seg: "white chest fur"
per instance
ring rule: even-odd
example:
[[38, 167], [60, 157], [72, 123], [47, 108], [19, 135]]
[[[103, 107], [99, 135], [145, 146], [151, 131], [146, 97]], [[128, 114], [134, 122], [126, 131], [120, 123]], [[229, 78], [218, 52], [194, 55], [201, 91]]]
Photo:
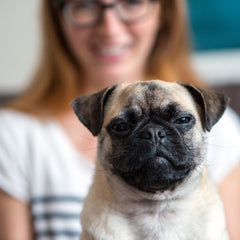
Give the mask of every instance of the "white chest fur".
[[[94, 182], [86, 199], [82, 217], [83, 232], [80, 240], [177, 240], [227, 240], [228, 238], [225, 229], [225, 225], [222, 205], [219, 199], [214, 186], [205, 178], [204, 183], [191, 180], [191, 184], [179, 192], [171, 193], [165, 193], [159, 196], [153, 196], [146, 198], [146, 194], [137, 193], [128, 188], [114, 178], [114, 189], [118, 189], [118, 191], [112, 191], [111, 185], [101, 170], [96, 174]], [[101, 190], [98, 186], [104, 186]], [[195, 184], [199, 184], [198, 188]]]

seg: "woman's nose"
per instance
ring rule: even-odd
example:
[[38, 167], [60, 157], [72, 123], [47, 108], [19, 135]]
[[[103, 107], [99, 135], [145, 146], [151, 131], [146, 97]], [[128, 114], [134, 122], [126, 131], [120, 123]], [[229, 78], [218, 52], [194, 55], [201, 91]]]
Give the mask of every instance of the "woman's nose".
[[119, 33], [120, 30], [125, 28], [126, 26], [117, 15], [113, 8], [107, 8], [109, 9], [104, 9], [106, 10], [102, 12], [102, 15], [98, 24], [98, 28], [106, 34], [109, 35], [113, 35], [117, 33]]

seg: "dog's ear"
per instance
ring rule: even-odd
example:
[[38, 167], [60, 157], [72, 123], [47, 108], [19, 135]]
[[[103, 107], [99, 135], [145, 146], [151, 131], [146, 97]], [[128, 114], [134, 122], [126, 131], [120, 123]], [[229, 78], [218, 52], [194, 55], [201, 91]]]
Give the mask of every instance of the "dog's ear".
[[104, 118], [104, 107], [109, 99], [109, 98], [113, 92], [116, 87], [117, 86], [113, 86], [113, 87], [106, 88], [101, 91], [97, 92], [98, 93], [91, 94], [77, 98], [71, 103], [71, 105], [75, 113], [81, 122], [90, 130], [93, 135], [93, 136], [97, 136], [99, 134], [102, 127], [103, 122]]
[[201, 108], [203, 116], [203, 122], [204, 126], [207, 131], [210, 131], [213, 125], [220, 119], [224, 112], [227, 106], [230, 99], [226, 96], [220, 93], [210, 90], [204, 90], [199, 88], [192, 85], [185, 84], [181, 84], [190, 92], [194, 99]]

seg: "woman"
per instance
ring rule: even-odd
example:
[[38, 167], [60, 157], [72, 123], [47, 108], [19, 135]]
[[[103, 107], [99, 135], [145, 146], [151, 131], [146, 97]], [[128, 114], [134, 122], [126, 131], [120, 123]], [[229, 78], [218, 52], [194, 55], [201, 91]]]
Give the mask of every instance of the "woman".
[[[184, 7], [181, 1], [175, 0], [162, 1], [154, 0], [120, 0], [116, 1], [106, 0], [95, 1], [85, 0], [69, 0], [65, 1], [57, 0], [43, 0], [43, 34], [44, 38], [41, 62], [33, 80], [26, 92], [0, 113], [0, 227], [0, 239], [25, 239], [78, 239], [80, 232], [79, 217], [83, 199], [87, 192], [91, 179], [96, 151], [96, 140], [78, 121], [70, 108], [69, 104], [75, 97], [93, 92], [119, 82], [127, 82], [157, 78], [169, 81], [181, 80], [186, 82], [201, 85], [191, 68], [189, 61], [189, 56], [184, 17]], [[240, 135], [239, 125], [234, 114], [229, 110], [210, 136], [209, 166], [213, 168], [212, 174], [218, 184], [226, 209], [228, 227], [233, 239], [239, 239], [240, 234], [237, 226], [240, 221], [239, 209], [240, 193], [236, 191], [236, 183], [239, 182], [240, 169], [237, 165], [240, 158], [240, 151], [234, 146], [229, 145], [227, 152], [223, 142], [216, 143], [217, 139], [228, 142], [235, 137], [235, 142], [239, 141]], [[216, 171], [222, 156], [226, 156], [231, 164], [227, 164], [228, 170], [223, 163], [223, 171]], [[212, 161], [217, 153], [221, 156], [215, 162]], [[234, 209], [228, 206], [234, 204]]]

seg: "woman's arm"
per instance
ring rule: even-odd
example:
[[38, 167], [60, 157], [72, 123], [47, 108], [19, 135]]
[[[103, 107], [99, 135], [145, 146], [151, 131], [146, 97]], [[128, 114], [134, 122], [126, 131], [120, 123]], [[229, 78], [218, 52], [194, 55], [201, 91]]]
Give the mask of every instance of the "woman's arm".
[[223, 182], [219, 184], [219, 191], [222, 201], [224, 205], [226, 218], [227, 226], [229, 234], [231, 240], [239, 240], [240, 238], [240, 165], [237, 166], [223, 181]]
[[4, 192], [0, 190], [0, 239], [9, 240], [33, 240], [33, 230], [32, 226], [31, 215], [29, 207], [27, 204], [23, 203], [16, 199], [10, 196]]

